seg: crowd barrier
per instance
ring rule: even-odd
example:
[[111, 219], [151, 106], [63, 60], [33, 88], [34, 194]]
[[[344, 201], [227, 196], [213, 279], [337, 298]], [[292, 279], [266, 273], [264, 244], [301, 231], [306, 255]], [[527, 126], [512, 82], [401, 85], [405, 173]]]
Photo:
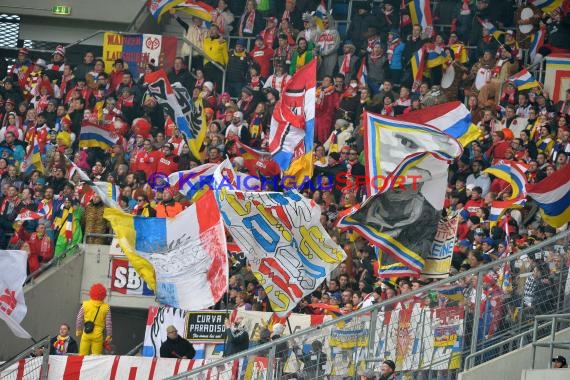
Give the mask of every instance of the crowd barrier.
[[[261, 372], [266, 379], [298, 378], [309, 379], [328, 377], [353, 377], [367, 370], [378, 372], [384, 359], [394, 360], [398, 374], [405, 377], [430, 379], [443, 376], [454, 379], [461, 370], [467, 369], [532, 342], [533, 336], [520, 336], [523, 331], [532, 330], [534, 319], [537, 315], [570, 311], [570, 281], [564, 258], [570, 248], [570, 230], [520, 252], [400, 296], [325, 322], [318, 326], [285, 336], [276, 341], [260, 345], [238, 354], [170, 378], [175, 379], [201, 379], [209, 369], [237, 360], [248, 359], [245, 370]], [[533, 274], [531, 261], [538, 259], [548, 265], [549, 273], [536, 279], [545, 286], [531, 298], [524, 293]], [[488, 275], [493, 270], [497, 286], [490, 292]], [[537, 338], [545, 336], [552, 330], [550, 326], [537, 329]]]

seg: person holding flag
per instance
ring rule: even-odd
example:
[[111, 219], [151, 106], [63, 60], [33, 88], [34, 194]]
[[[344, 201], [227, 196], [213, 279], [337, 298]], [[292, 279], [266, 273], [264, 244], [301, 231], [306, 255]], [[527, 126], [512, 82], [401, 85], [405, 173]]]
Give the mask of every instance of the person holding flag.
[[55, 257], [59, 257], [69, 248], [82, 242], [83, 235], [80, 222], [82, 218], [83, 214], [81, 207], [77, 206], [73, 207], [71, 196], [67, 196], [63, 198], [63, 203], [53, 223], [53, 228], [56, 234]]

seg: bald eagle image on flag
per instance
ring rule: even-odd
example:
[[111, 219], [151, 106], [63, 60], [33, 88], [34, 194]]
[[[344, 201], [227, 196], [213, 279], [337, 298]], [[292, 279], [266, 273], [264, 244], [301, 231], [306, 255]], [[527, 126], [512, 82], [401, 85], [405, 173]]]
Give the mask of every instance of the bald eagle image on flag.
[[337, 226], [344, 229], [351, 228], [386, 253], [390, 255], [392, 259], [405, 265], [413, 271], [419, 273], [425, 264], [423, 257], [429, 254], [442, 212], [447, 184], [447, 172], [449, 163], [455, 158], [461, 155], [462, 149], [457, 140], [433, 127], [384, 117], [370, 113], [365, 113], [366, 130], [365, 139], [365, 155], [368, 192], [371, 196], [359, 207], [338, 219]]

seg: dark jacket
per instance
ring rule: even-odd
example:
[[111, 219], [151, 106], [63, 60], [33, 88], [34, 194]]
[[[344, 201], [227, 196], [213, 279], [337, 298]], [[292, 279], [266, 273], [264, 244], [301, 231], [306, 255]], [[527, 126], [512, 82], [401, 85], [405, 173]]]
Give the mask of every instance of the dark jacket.
[[240, 328], [233, 330], [233, 332], [231, 328], [226, 328], [226, 338], [223, 356], [228, 357], [237, 353], [247, 350], [249, 347], [249, 339], [248, 332]]
[[[66, 353], [69, 354], [77, 354], [78, 352], [78, 346], [76, 341], [70, 336], [69, 335], [69, 340]], [[54, 346], [55, 343], [57, 339], [57, 337], [55, 337], [50, 340], [50, 350], [49, 354], [52, 355], [58, 355]]]
[[195, 81], [191, 74], [187, 69], [183, 69], [177, 72], [173, 69], [169, 70], [167, 75], [169, 80], [171, 84], [177, 82], [179, 82], [183, 87], [187, 89], [190, 95], [191, 95], [194, 87]]
[[193, 359], [196, 353], [196, 352], [192, 344], [187, 340], [183, 338], [178, 335], [176, 339], [168, 339], [161, 344], [160, 351], [160, 357], [165, 358], [181, 358], [185, 357], [189, 359]]

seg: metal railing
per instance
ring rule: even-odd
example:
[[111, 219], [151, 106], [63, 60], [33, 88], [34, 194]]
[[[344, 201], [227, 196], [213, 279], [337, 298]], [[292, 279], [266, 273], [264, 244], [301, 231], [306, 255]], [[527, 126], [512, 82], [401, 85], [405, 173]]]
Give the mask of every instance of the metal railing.
[[17, 355], [0, 365], [0, 379], [32, 379], [47, 380], [48, 374], [49, 353], [50, 349], [49, 345], [51, 337], [47, 336], [30, 346]]
[[[543, 348], [549, 348], [549, 358], [553, 357], [555, 347], [556, 348], [565, 350], [570, 349], [570, 341], [555, 341], [555, 337], [557, 330], [558, 324], [565, 321], [565, 327], [570, 326], [570, 313], [567, 314], [543, 315], [536, 316], [532, 332], [533, 332], [532, 349], [532, 364], [531, 368], [535, 370], [536, 356], [536, 350], [538, 347]], [[549, 339], [545, 342], [539, 342], [540, 337], [539, 334], [539, 330], [547, 326], [550, 325], [550, 332]], [[539, 326], [539, 320], [548, 320], [549, 322]]]
[[[562, 285], [568, 276], [568, 268], [559, 265], [570, 246], [569, 241], [569, 230], [522, 251], [410, 292], [322, 323], [315, 327], [291, 334], [182, 374], [169, 379], [196, 379], [211, 371], [230, 374], [236, 371], [261, 371], [271, 379], [292, 375], [303, 378], [322, 378], [327, 375], [353, 377], [365, 370], [377, 370], [380, 363], [386, 359], [395, 360], [399, 374], [414, 376], [445, 372], [450, 378], [455, 378], [458, 372], [491, 359], [509, 351], [508, 345], [518, 341], [518, 348], [531, 343], [525, 330], [530, 329], [535, 316], [549, 313], [558, 313], [565, 309], [570, 300], [564, 298]], [[503, 279], [511, 277], [511, 281], [501, 282], [501, 286], [490, 286], [488, 274], [503, 272]], [[534, 280], [550, 284], [547, 289], [543, 287], [528, 295]], [[544, 270], [544, 265], [550, 265], [550, 272], [539, 278], [535, 266]], [[463, 300], [453, 300], [457, 293], [463, 294]], [[533, 257], [536, 263], [528, 265]], [[499, 288], [509, 285], [504, 291]]]

